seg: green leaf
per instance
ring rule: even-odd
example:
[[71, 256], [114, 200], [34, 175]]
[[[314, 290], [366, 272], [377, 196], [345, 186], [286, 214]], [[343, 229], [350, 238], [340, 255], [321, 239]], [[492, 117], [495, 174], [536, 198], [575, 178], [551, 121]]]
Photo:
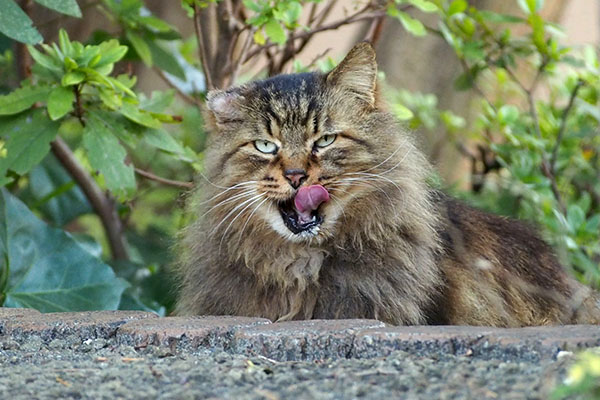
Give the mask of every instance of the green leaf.
[[0, 158], [0, 179], [5, 176], [7, 171], [11, 170], [20, 175], [24, 174], [41, 161], [49, 151], [50, 148], [49, 143], [54, 139], [58, 132], [59, 124], [50, 120], [45, 114], [43, 109], [36, 109], [11, 118], [0, 119], [0, 132], [2, 139], [6, 142], [5, 147], [7, 151], [6, 157]]
[[98, 93], [101, 100], [109, 109], [114, 110], [119, 109], [122, 105], [122, 99], [120, 95], [112, 89], [108, 88], [100, 87], [98, 89]]
[[430, 1], [426, 0], [408, 0], [408, 4], [409, 3], [413, 5], [422, 11], [428, 13], [437, 11], [438, 9], [437, 5]]
[[[59, 29], [59, 48], [61, 49], [63, 57], [74, 57], [74, 47], [69, 39], [67, 32], [63, 29]], [[76, 69], [77, 65], [72, 59], [71, 61]], [[67, 65], [66, 62], [65, 65]]]
[[51, 90], [50, 86], [38, 85], [36, 86], [27, 86], [19, 88], [8, 94], [0, 97], [0, 115], [10, 115], [19, 113], [31, 107], [34, 103], [44, 101], [46, 100]]
[[128, 30], [126, 32], [126, 36], [129, 41], [136, 52], [142, 61], [148, 66], [152, 66], [152, 56], [150, 48], [145, 40], [141, 36], [134, 32]]
[[28, 50], [32, 57], [37, 63], [43, 67], [52, 71], [62, 73], [63, 71], [63, 63], [57, 58], [50, 55], [47, 55], [40, 52], [31, 45], [27, 45]]
[[159, 113], [163, 112], [166, 108], [170, 106], [174, 100], [175, 93], [174, 89], [170, 89], [163, 91], [153, 91], [151, 94], [151, 98], [141, 97], [139, 107], [142, 109], [150, 112]]
[[123, 115], [128, 119], [136, 123], [147, 127], [157, 129], [162, 127], [161, 122], [153, 118], [150, 114], [141, 110], [134, 104], [124, 102], [120, 110], [121, 114]]
[[73, 103], [75, 100], [75, 95], [72, 89], [68, 87], [60, 86], [54, 89], [53, 89], [48, 98], [47, 103], [48, 114], [52, 120], [56, 120], [62, 117], [72, 110], [73, 110]]
[[83, 214], [92, 212], [92, 208], [81, 190], [76, 184], [71, 176], [62, 166], [54, 156], [50, 153], [43, 161], [32, 169], [29, 174], [29, 183], [27, 193], [28, 197], [31, 197], [30, 207], [41, 210], [44, 216], [58, 226], [63, 226]]
[[414, 116], [413, 112], [408, 108], [401, 104], [397, 103], [393, 105], [393, 111], [396, 117], [400, 120], [409, 120], [413, 118]]
[[413, 18], [405, 12], [398, 11], [396, 18], [400, 21], [405, 29], [412, 34], [416, 36], [425, 36], [427, 32], [423, 24], [418, 20]]
[[35, 44], [41, 42], [43, 39], [39, 33], [32, 25], [33, 23], [24, 11], [19, 7], [15, 1], [11, 0], [0, 0], [0, 28], [0, 32], [9, 37], [17, 41], [29, 44]]
[[286, 34], [280, 23], [276, 19], [271, 19], [264, 25], [265, 33], [273, 42], [278, 44], [282, 44], [286, 42], [287, 38]]
[[538, 12], [543, 6], [544, 1], [542, 0], [519, 0], [517, 1], [522, 10], [527, 14], [534, 14]]
[[170, 153], [179, 154], [184, 154], [184, 150], [181, 144], [176, 141], [169, 133], [162, 129], [152, 129], [144, 133], [144, 141], [150, 145], [157, 148]]
[[463, 12], [467, 9], [468, 5], [467, 1], [465, 0], [453, 0], [449, 7], [447, 13], [450, 17], [451, 16], [455, 14]]
[[120, 143], [113, 129], [119, 129], [120, 124], [116, 124], [109, 117], [110, 114], [97, 112], [89, 110], [87, 114], [87, 123], [84, 130], [83, 137], [83, 145], [87, 152], [90, 164], [103, 175], [108, 189], [116, 193], [123, 194], [131, 192], [135, 187], [135, 179], [133, 167], [125, 164], [126, 151]]
[[99, 45], [101, 58], [96, 64], [92, 66], [96, 69], [109, 64], [113, 64], [118, 61], [122, 59], [128, 51], [128, 47], [123, 45], [119, 45], [118, 41], [114, 39], [107, 41], [103, 42]]
[[583, 210], [576, 204], [572, 204], [567, 207], [567, 220], [569, 225], [573, 232], [577, 232], [579, 228], [585, 221], [585, 214]]
[[164, 49], [154, 41], [146, 41], [147, 44], [150, 50], [153, 62], [159, 68], [183, 80], [187, 79], [186, 78], [185, 73], [183, 69], [173, 54], [169, 52]]
[[525, 19], [515, 16], [506, 14], [502, 14], [484, 10], [477, 11], [481, 17], [486, 20], [491, 22], [498, 23], [521, 23], [525, 22]]
[[77, 71], [72, 71], [67, 73], [63, 76], [61, 80], [61, 84], [64, 86], [70, 86], [78, 84], [84, 81], [86, 77], [86, 75], [83, 71], [75, 70]]
[[156, 17], [152, 16], [144, 16], [136, 18], [148, 28], [151, 28], [151, 30], [158, 32], [164, 33], [169, 32], [174, 30], [168, 23]]
[[35, 308], [43, 312], [117, 309], [123, 291], [129, 286], [124, 280], [117, 278], [111, 268], [86, 251], [66, 232], [49, 226], [34, 216], [21, 201], [5, 190], [0, 190], [0, 259], [5, 259], [8, 265], [9, 274], [4, 306], [11, 307]]
[[258, 30], [254, 33], [253, 38], [256, 44], [263, 45], [266, 43], [266, 39], [262, 31], [263, 30]]
[[77, 0], [35, 0], [35, 2], [46, 7], [63, 14], [78, 18], [82, 16], [81, 11], [76, 1]]

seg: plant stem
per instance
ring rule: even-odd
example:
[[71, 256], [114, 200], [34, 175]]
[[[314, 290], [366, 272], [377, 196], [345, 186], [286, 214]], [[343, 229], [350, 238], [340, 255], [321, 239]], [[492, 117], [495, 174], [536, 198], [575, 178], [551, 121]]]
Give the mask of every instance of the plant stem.
[[113, 259], [120, 260], [127, 260], [128, 256], [123, 235], [123, 225], [116, 211], [114, 200], [103, 193], [94, 180], [80, 164], [71, 150], [68, 146], [61, 138], [57, 137], [50, 145], [54, 154], [80, 187], [89, 201], [102, 223], [106, 233]]
[[213, 82], [211, 75], [210, 67], [208, 61], [208, 56], [206, 52], [206, 48], [200, 25], [200, 10], [197, 4], [195, 2], [194, 7], [194, 25], [198, 46], [198, 50], [200, 59], [206, 82], [206, 86], [208, 90], [214, 89]]
[[186, 182], [174, 180], [169, 179], [158, 176], [150, 172], [141, 169], [136, 167], [134, 169], [137, 174], [146, 178], [163, 184], [180, 188], [184, 188], [189, 189], [193, 188], [194, 186], [192, 182]]
[[563, 111], [561, 119], [561, 123], [559, 129], [555, 145], [553, 149], [550, 164], [550, 170], [554, 175], [555, 171], [557, 158], [558, 154], [558, 150], [562, 140], [566, 126], [568, 115], [574, 105], [574, 101], [576, 97], [579, 90], [583, 84], [583, 81], [579, 80], [571, 93], [568, 104]]

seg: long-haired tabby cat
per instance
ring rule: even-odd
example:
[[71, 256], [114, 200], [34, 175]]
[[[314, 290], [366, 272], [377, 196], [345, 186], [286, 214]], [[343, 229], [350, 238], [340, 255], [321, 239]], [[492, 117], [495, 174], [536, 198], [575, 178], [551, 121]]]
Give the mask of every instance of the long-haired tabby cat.
[[184, 315], [201, 314], [255, 316], [278, 320], [325, 318], [374, 318], [392, 324], [453, 324], [511, 326], [600, 322], [596, 294], [566, 275], [549, 248], [527, 224], [475, 210], [429, 187], [425, 181], [431, 172], [429, 163], [376, 97], [376, 61], [372, 46], [361, 42], [332, 72], [283, 75], [222, 91], [212, 91], [207, 99], [210, 140], [206, 155], [206, 177], [190, 206], [197, 219], [182, 234], [180, 272], [182, 283], [177, 312]]

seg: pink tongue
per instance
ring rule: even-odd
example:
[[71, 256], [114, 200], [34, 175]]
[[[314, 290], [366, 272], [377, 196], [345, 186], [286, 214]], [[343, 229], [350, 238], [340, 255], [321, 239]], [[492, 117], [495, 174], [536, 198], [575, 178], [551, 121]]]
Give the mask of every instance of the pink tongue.
[[319, 207], [320, 204], [329, 201], [330, 196], [327, 190], [322, 185], [312, 185], [307, 187], [301, 187], [298, 191], [295, 197], [294, 202], [301, 223], [312, 221], [311, 212]]

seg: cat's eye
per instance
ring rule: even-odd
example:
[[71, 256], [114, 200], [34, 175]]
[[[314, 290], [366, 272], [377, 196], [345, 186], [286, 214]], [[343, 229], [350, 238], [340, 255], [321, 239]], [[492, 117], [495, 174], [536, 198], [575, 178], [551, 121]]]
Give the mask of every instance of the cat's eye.
[[318, 139], [315, 143], [316, 146], [321, 148], [326, 147], [333, 143], [335, 140], [337, 135], [335, 134], [327, 134], [329, 135], [325, 135]]
[[278, 148], [276, 144], [272, 142], [264, 140], [255, 140], [254, 143], [255, 148], [261, 152], [267, 154], [274, 154], [277, 152]]

